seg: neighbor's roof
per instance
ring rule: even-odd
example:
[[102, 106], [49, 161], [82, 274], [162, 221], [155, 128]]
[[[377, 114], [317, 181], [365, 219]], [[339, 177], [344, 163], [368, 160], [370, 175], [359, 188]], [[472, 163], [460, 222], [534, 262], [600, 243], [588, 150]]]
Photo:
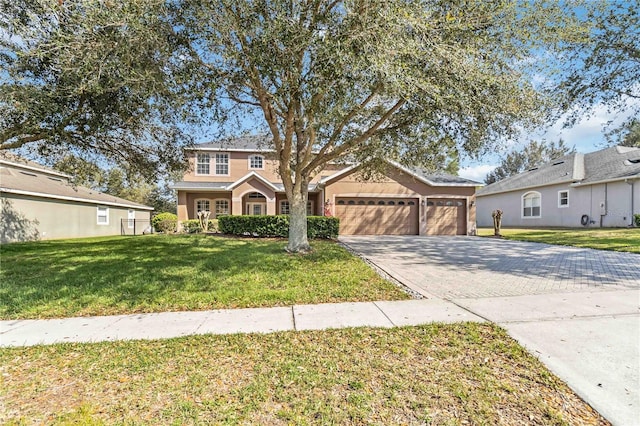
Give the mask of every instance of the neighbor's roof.
[[0, 162], [0, 191], [2, 192], [28, 196], [96, 204], [147, 210], [152, 210], [154, 208], [79, 186], [73, 186], [64, 174], [55, 175], [48, 170], [39, 170], [35, 167], [23, 168], [23, 164], [5, 160]]
[[586, 154], [576, 153], [569, 154], [545, 164], [494, 183], [479, 190], [476, 196], [481, 196], [559, 184], [569, 184], [574, 186], [629, 179], [635, 179], [640, 178], [640, 148], [633, 148], [617, 146]]
[[15, 154], [8, 151], [0, 151], [0, 165], [4, 165], [21, 168], [21, 169], [40, 172], [55, 176], [70, 178], [71, 176], [41, 165], [41, 164], [28, 160]]

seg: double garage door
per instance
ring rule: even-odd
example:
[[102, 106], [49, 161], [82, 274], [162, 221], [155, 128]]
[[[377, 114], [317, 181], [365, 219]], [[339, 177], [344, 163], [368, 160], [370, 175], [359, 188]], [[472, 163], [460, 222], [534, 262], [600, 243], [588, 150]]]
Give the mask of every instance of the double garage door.
[[[374, 198], [355, 197], [351, 198], [336, 198], [335, 214], [340, 220], [340, 234], [345, 235], [419, 235], [419, 200], [415, 198], [400, 199], [396, 198]], [[447, 235], [466, 234], [466, 217], [465, 202], [458, 200], [437, 199], [428, 201], [427, 209], [427, 234], [432, 235]]]

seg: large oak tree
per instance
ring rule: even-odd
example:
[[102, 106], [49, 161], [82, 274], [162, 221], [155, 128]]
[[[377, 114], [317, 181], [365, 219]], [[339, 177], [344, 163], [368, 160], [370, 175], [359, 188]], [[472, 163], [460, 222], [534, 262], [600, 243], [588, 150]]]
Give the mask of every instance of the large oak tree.
[[295, 252], [309, 250], [306, 234], [306, 204], [308, 183], [328, 162], [346, 158], [372, 164], [384, 156], [407, 165], [440, 166], [443, 151], [477, 156], [531, 124], [539, 123], [553, 104], [532, 82], [532, 72], [542, 64], [547, 50], [580, 35], [571, 3], [539, 0], [490, 2], [483, 0], [355, 0], [351, 1], [233, 0], [143, 0], [132, 2], [73, 0], [59, 2], [19, 0], [6, 5], [0, 16], [2, 46], [0, 84], [0, 148], [36, 142], [43, 151], [61, 147], [93, 151], [150, 166], [172, 163], [179, 155], [175, 136], [181, 133], [180, 120], [202, 116], [224, 125], [223, 120], [258, 113], [262, 120], [256, 125], [269, 133], [291, 209], [288, 250]]

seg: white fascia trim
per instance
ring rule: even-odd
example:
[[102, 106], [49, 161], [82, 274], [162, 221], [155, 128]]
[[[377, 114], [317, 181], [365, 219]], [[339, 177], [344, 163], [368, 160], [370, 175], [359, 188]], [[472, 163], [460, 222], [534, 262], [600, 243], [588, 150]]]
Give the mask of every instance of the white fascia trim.
[[266, 184], [270, 188], [275, 192], [279, 192], [279, 188], [275, 186], [265, 178], [259, 174], [253, 171], [246, 175], [231, 184], [226, 187], [226, 190], [233, 190], [235, 187], [253, 177], [254, 177]]
[[175, 190], [192, 191], [213, 192], [223, 192], [227, 191], [226, 187], [214, 188], [206, 186], [205, 187], [189, 186], [182, 186], [174, 185], [169, 187], [171, 188], [169, 189]]
[[76, 197], [63, 196], [50, 194], [19, 190], [0, 187], [0, 192], [13, 193], [13, 194], [31, 196], [45, 198], [56, 199], [68, 201], [74, 201], [97, 205], [106, 205], [118, 207], [124, 207], [142, 210], [147, 210], [151, 211], [155, 208], [146, 206], [142, 206], [99, 200], [94, 200]]
[[357, 168], [360, 164], [354, 164], [350, 166], [333, 174], [321, 179], [318, 183], [319, 184], [324, 184], [329, 181], [346, 174], [352, 171]]
[[69, 179], [73, 176], [59, 172], [49, 170], [42, 168], [35, 167], [16, 162], [13, 162], [0, 159], [0, 164], [3, 164], [34, 171], [41, 173], [64, 177]]
[[630, 181], [638, 179], [640, 179], [640, 174], [637, 174], [629, 176], [608, 179], [598, 181], [581, 183], [583, 182], [577, 182], [570, 185], [572, 187], [576, 187], [592, 185], [608, 183], [614, 182], [625, 181]]
[[570, 187], [580, 186], [580, 182], [573, 182], [573, 179], [564, 181], [534, 185], [504, 190], [497, 191], [485, 194], [476, 194], [476, 197], [482, 197], [513, 192], [520, 191], [526, 191], [534, 189], [564, 184], [566, 184]]

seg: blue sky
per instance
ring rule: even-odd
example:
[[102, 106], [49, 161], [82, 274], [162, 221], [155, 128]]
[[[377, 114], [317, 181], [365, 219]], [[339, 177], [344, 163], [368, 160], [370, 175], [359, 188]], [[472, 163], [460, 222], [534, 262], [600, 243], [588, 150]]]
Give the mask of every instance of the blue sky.
[[633, 112], [629, 110], [625, 113], [611, 112], [604, 106], [599, 105], [593, 108], [592, 112], [570, 128], [563, 128], [562, 120], [543, 128], [538, 132], [523, 136], [520, 140], [508, 142], [503, 151], [485, 156], [478, 161], [462, 160], [459, 175], [463, 177], [482, 182], [487, 174], [500, 164], [501, 158], [509, 152], [522, 148], [532, 140], [545, 140], [549, 142], [562, 138], [568, 147], [575, 147], [577, 152], [586, 153], [603, 149], [607, 144], [605, 133], [607, 129], [611, 130], [624, 121]]

